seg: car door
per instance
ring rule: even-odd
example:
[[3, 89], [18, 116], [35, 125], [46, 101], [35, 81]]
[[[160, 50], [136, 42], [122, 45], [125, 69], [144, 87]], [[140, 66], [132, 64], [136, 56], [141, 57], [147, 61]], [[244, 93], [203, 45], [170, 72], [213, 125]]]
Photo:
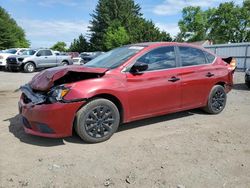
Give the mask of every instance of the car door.
[[51, 51], [49, 50], [39, 50], [36, 55], [36, 61], [39, 67], [51, 67], [56, 65], [56, 57], [54, 56], [53, 55]]
[[139, 119], [145, 117], [149, 117], [158, 114], [175, 111], [180, 108], [180, 83], [177, 77], [178, 71], [176, 68], [176, 63], [175, 46], [166, 46], [153, 49], [141, 56], [135, 63], [143, 63], [148, 65], [148, 69], [145, 71], [138, 73], [140, 74], [131, 73], [131, 71], [126, 73], [127, 80], [126, 81], [126, 85], [128, 94], [129, 112], [131, 118], [132, 116], [132, 120]]
[[181, 66], [179, 73], [179, 76], [181, 80], [181, 103], [182, 109], [187, 109], [199, 107], [204, 106], [210, 91], [213, 85], [214, 73], [214, 69], [212, 64], [207, 64], [207, 61], [204, 52], [200, 49], [187, 46], [179, 46], [178, 49], [179, 58]]

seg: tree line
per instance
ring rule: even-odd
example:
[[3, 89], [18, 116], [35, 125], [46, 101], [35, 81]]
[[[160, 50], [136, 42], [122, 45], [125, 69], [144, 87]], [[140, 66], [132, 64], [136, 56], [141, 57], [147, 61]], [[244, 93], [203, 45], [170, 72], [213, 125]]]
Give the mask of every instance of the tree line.
[[24, 47], [29, 47], [29, 41], [26, 39], [24, 30], [19, 26], [17, 25], [16, 21], [12, 18], [10, 16], [1, 6], [0, 9], [0, 50], [2, 50], [8, 48], [21, 47], [26, 48]]
[[[182, 18], [178, 23], [180, 31], [173, 39], [167, 31], [162, 31], [150, 20], [145, 19], [142, 14], [140, 5], [135, 3], [134, 0], [99, 0], [95, 9], [91, 15], [92, 18], [90, 22], [89, 31], [87, 36], [83, 36], [82, 34], [71, 43], [68, 49], [65, 47], [67, 46], [65, 42], [59, 42], [52, 46], [52, 49], [60, 51], [74, 51], [78, 52], [89, 51], [106, 51], [119, 46], [132, 43], [155, 41], [165, 41], [192, 42], [206, 40], [210, 40], [215, 43], [242, 42], [250, 42], [250, 0], [244, 0], [242, 5], [237, 5], [232, 2], [221, 3], [217, 8], [210, 8], [206, 10], [202, 10], [200, 6], [191, 6], [183, 8], [182, 13]], [[13, 20], [4, 9], [0, 7], [0, 49], [15, 47], [29, 47], [29, 41], [25, 39], [25, 34], [22, 28], [17, 25], [14, 19]]]

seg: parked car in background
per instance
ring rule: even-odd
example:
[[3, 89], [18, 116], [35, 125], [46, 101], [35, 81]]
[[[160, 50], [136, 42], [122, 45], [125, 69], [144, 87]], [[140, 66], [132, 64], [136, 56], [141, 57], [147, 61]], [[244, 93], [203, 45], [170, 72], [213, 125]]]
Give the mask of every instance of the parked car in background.
[[73, 64], [77, 64], [75, 65], [79, 64], [77, 65], [81, 64], [81, 65], [86, 63], [90, 61], [95, 58], [104, 53], [105, 52], [101, 52], [97, 51], [99, 52], [84, 52], [79, 55], [79, 57], [73, 58]]
[[76, 57], [79, 57], [79, 53], [77, 52], [68, 52], [67, 55], [69, 55], [72, 59]]
[[110, 138], [117, 129], [120, 124], [150, 117], [196, 108], [202, 108], [207, 112], [211, 114], [218, 114], [226, 107], [227, 94], [231, 89], [233, 85], [233, 76], [234, 70], [229, 59], [225, 60], [206, 50], [189, 44], [162, 42], [146, 43], [128, 45], [114, 49], [96, 58], [82, 66], [72, 66], [48, 69], [39, 73], [27, 84], [21, 87], [22, 94], [19, 103], [19, 112], [22, 114], [25, 132], [35, 135], [49, 137], [64, 137], [72, 135], [73, 128], [84, 141], [94, 143], [104, 141]]
[[39, 49], [37, 50], [29, 50], [25, 51], [23, 55], [19, 56], [11, 56], [7, 58], [7, 66], [9, 70], [17, 69], [22, 70], [26, 72], [33, 72], [38, 68], [45, 68], [58, 66], [65, 65], [70, 65], [72, 64], [72, 60], [70, 56], [60, 55], [56, 55], [52, 50], [48, 49]]
[[4, 51], [0, 52], [0, 67], [2, 68], [6, 68], [6, 60], [9, 56], [14, 55], [21, 55], [23, 51], [28, 50], [25, 48], [15, 48], [11, 49], [3, 50]]
[[245, 76], [245, 83], [249, 89], [250, 87], [250, 69], [249, 67], [246, 71]]

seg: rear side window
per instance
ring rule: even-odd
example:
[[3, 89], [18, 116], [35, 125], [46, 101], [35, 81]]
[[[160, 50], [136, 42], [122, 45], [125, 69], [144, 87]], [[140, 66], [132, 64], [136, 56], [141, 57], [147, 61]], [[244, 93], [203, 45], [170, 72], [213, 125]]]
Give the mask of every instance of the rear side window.
[[212, 63], [214, 61], [215, 57], [215, 56], [205, 51], [204, 52], [204, 53], [207, 59], [208, 63]]
[[179, 47], [180, 57], [180, 61], [181, 59], [182, 66], [186, 66], [201, 65], [206, 63], [206, 61], [204, 53], [200, 50], [195, 48], [189, 47]]
[[147, 53], [138, 59], [137, 61], [140, 62], [148, 64], [148, 68], [147, 71], [158, 70], [172, 68], [176, 67], [176, 60], [174, 48], [173, 46], [168, 46], [170, 47], [161, 47], [153, 50]]
[[47, 56], [51, 56], [52, 54], [53, 53], [49, 50], [44, 50], [44, 55]]
[[52, 55], [52, 52], [49, 50], [40, 50], [37, 54], [37, 55], [42, 56], [48, 56]]

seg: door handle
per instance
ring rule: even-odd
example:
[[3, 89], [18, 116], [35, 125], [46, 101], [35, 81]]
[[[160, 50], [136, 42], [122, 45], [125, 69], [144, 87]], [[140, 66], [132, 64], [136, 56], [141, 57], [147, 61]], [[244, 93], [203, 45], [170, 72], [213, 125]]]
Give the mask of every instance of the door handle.
[[206, 77], [211, 77], [215, 75], [210, 72], [209, 71], [206, 75]]
[[173, 82], [179, 81], [181, 79], [174, 76], [173, 76], [169, 79], [168, 80], [168, 81]]

